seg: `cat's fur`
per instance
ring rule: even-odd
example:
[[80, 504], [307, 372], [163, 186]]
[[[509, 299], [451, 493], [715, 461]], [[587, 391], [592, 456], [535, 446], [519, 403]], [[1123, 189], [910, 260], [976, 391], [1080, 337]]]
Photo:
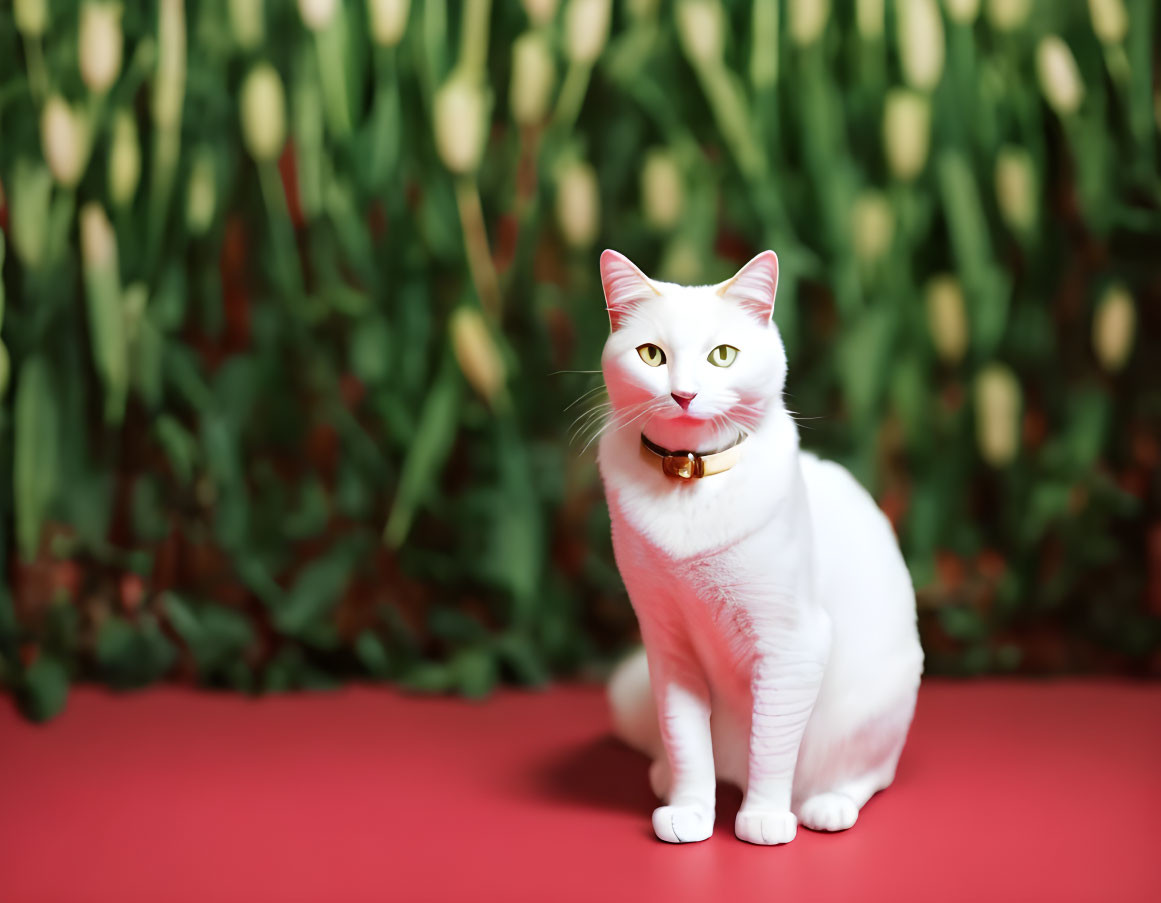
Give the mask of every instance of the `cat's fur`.
[[[641, 626], [645, 652], [624, 663], [609, 683], [613, 715], [620, 736], [655, 759], [649, 777], [663, 805], [652, 814], [655, 834], [670, 843], [704, 840], [713, 832], [716, 778], [740, 785], [745, 795], [735, 823], [736, 836], [751, 843], [778, 844], [793, 840], [798, 823], [828, 832], [850, 828], [868, 797], [891, 783], [913, 713], [924, 658], [917, 638], [914, 590], [889, 523], [862, 487], [842, 467], [800, 451], [796, 424], [783, 404], [786, 356], [772, 317], [777, 280], [777, 257], [767, 250], [730, 280], [716, 286], [686, 287], [650, 280], [622, 255], [605, 250], [600, 265], [612, 327], [601, 362], [614, 415], [600, 441], [599, 462], [610, 511], [616, 560]], [[714, 451], [747, 434], [737, 465], [726, 472], [685, 482], [665, 475], [639, 457], [641, 431], [652, 441], [670, 450]], [[706, 361], [711, 350], [723, 343], [739, 349], [732, 367], [719, 368]], [[646, 342], [661, 347], [667, 362], [653, 368], [635, 350]], [[673, 395], [696, 395], [685, 412]]]

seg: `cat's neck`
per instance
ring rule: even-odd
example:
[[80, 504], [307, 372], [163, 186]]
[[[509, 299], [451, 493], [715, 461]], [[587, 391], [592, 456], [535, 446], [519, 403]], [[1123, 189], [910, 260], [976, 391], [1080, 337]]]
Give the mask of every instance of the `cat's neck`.
[[673, 420], [654, 419], [647, 424], [642, 431], [643, 435], [657, 446], [673, 451], [690, 451], [704, 454], [723, 449], [737, 442], [741, 431], [735, 426], [729, 425], [725, 426], [717, 425], [710, 421], [694, 421], [690, 419], [681, 418]]

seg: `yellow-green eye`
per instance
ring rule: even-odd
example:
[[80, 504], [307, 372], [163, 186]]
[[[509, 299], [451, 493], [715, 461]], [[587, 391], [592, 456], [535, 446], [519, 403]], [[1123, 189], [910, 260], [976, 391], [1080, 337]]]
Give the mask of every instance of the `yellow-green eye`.
[[710, 353], [708, 357], [708, 361], [715, 366], [724, 368], [731, 366], [735, 360], [738, 353], [738, 349], [729, 345], [723, 344], [714, 348]]
[[655, 344], [648, 343], [640, 346], [636, 349], [639, 355], [644, 362], [650, 366], [656, 367], [666, 362], [666, 358], [664, 352]]

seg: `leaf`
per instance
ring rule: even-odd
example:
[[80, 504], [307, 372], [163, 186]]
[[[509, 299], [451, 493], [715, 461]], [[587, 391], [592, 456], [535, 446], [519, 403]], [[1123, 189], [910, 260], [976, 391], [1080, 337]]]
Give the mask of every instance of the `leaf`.
[[276, 626], [290, 635], [298, 635], [306, 631], [309, 626], [332, 614], [342, 597], [353, 572], [358, 552], [356, 544], [347, 542], [335, 545], [328, 553], [312, 562], [304, 568], [287, 594], [285, 602], [273, 612]]
[[14, 404], [14, 453], [13, 474], [17, 541], [23, 557], [30, 561], [36, 554], [40, 540], [41, 529], [56, 490], [58, 429], [57, 402], [46, 362], [39, 354], [26, 359], [22, 369]]
[[243, 615], [234, 610], [215, 605], [204, 605], [195, 609], [190, 607], [177, 594], [167, 593], [162, 603], [170, 621], [193, 655], [201, 677], [205, 678], [220, 675], [230, 675], [234, 666], [246, 653], [254, 641], [254, 633], [250, 624]]
[[118, 616], [109, 616], [99, 627], [96, 648], [96, 658], [101, 671], [110, 684], [119, 688], [132, 688], [144, 686], [161, 677], [171, 668], [176, 659], [176, 651], [169, 639], [162, 633], [155, 617], [146, 613], [140, 619], [139, 624], [135, 625]]
[[22, 711], [33, 721], [44, 722], [54, 717], [62, 711], [67, 700], [69, 685], [69, 677], [67, 669], [61, 661], [49, 655], [41, 654], [24, 673], [19, 699]]
[[894, 323], [891, 313], [887, 308], [880, 306], [866, 311], [850, 329], [838, 351], [838, 370], [853, 422], [857, 430], [863, 430], [876, 412], [889, 368], [888, 362], [893, 342]]
[[404, 462], [398, 491], [390, 512], [384, 532], [384, 542], [397, 549], [407, 537], [417, 507], [429, 496], [454, 442], [456, 432], [461, 386], [453, 360], [447, 357], [437, 380], [427, 396], [417, 430]]
[[381, 639], [374, 633], [368, 630], [363, 630], [357, 637], [355, 643], [355, 652], [359, 660], [368, 673], [378, 678], [388, 678], [391, 672], [389, 656]]

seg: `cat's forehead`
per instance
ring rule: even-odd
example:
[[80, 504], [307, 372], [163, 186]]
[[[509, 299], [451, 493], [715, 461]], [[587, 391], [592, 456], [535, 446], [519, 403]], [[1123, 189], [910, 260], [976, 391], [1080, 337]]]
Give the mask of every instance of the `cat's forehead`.
[[720, 286], [685, 286], [667, 283], [653, 282], [658, 295], [642, 307], [643, 319], [653, 326], [663, 328], [670, 338], [676, 340], [687, 338], [693, 339], [705, 335], [707, 330], [731, 323], [743, 323], [746, 318], [735, 306], [723, 299], [719, 293]]

